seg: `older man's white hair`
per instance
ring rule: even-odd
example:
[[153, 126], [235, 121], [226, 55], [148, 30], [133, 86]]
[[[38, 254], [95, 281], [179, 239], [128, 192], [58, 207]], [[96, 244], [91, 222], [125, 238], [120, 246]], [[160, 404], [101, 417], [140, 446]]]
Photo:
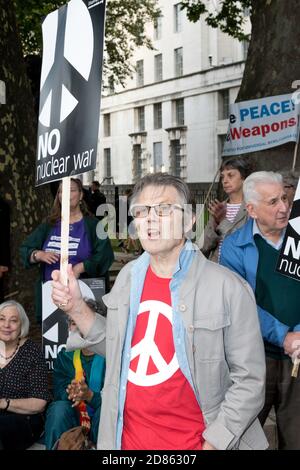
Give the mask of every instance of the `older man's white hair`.
[[258, 171], [260, 172], [255, 172], [248, 176], [245, 180], [243, 184], [243, 191], [245, 203], [248, 204], [250, 203], [255, 204], [259, 202], [261, 198], [261, 196], [258, 190], [258, 186], [268, 184], [282, 184], [282, 175], [271, 171]]

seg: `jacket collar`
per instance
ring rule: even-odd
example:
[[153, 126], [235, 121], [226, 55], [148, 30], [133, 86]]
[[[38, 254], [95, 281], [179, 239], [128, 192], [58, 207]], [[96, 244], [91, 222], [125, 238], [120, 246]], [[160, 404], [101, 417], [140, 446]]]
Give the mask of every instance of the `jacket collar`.
[[254, 243], [253, 236], [253, 220], [254, 219], [250, 218], [249, 219], [242, 228], [237, 231], [236, 245], [239, 246], [244, 246], [248, 244], [252, 244]]
[[[187, 240], [181, 250], [175, 267], [173, 273], [173, 277], [180, 271], [184, 270], [186, 266], [190, 264], [189, 262], [195, 251], [199, 251], [198, 247], [189, 240]], [[148, 268], [150, 263], [150, 257], [149, 253], [145, 252], [133, 263], [132, 274], [136, 275], [140, 278], [145, 277]]]

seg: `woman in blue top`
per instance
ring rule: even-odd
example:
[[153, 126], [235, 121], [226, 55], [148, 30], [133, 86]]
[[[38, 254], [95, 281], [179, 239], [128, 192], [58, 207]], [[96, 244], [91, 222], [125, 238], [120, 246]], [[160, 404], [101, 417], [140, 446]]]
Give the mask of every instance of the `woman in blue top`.
[[[77, 278], [82, 277], [93, 277], [106, 276], [114, 258], [109, 238], [101, 239], [97, 237], [97, 225], [99, 221], [94, 217], [90, 216], [83, 199], [83, 189], [81, 181], [72, 177], [70, 192], [70, 216], [69, 239], [69, 261], [73, 266]], [[21, 247], [21, 257], [26, 268], [29, 268], [38, 263], [40, 266], [40, 277], [36, 286], [36, 312], [37, 320], [41, 323], [41, 281], [45, 282], [51, 279], [51, 274], [54, 269], [58, 269], [60, 264], [61, 208], [62, 186], [60, 185], [56, 196], [52, 210], [46, 222], [41, 224], [26, 238]]]

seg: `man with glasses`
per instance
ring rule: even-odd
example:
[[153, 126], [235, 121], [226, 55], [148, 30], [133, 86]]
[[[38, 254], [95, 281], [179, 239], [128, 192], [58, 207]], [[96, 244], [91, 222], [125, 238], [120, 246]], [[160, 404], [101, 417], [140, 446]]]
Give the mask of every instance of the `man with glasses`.
[[263, 349], [253, 295], [250, 288], [240, 278], [223, 268], [208, 261], [188, 238], [194, 221], [188, 186], [179, 178], [167, 174], [159, 173], [144, 176], [134, 187], [130, 208], [144, 252], [139, 258], [122, 269], [110, 293], [103, 297], [107, 312], [107, 318], [93, 312], [83, 300], [70, 266], [68, 288], [59, 281], [59, 270], [53, 274], [53, 301], [72, 317], [81, 332], [69, 338], [68, 348], [89, 347], [101, 354], [106, 347], [106, 376], [103, 390], [101, 416], [98, 438], [98, 448], [130, 450], [146, 449], [201, 450], [242, 448], [264, 449], [268, 444], [256, 417], [263, 405], [265, 370]]

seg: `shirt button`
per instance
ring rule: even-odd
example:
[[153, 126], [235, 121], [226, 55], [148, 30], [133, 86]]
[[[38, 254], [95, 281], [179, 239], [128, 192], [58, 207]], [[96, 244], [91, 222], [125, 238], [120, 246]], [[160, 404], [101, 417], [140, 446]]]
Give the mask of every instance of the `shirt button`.
[[185, 312], [186, 310], [186, 305], [182, 304], [179, 306], [179, 310], [182, 312]]
[[191, 325], [188, 327], [188, 331], [191, 332], [195, 331], [194, 330], [194, 326], [192, 325]]

